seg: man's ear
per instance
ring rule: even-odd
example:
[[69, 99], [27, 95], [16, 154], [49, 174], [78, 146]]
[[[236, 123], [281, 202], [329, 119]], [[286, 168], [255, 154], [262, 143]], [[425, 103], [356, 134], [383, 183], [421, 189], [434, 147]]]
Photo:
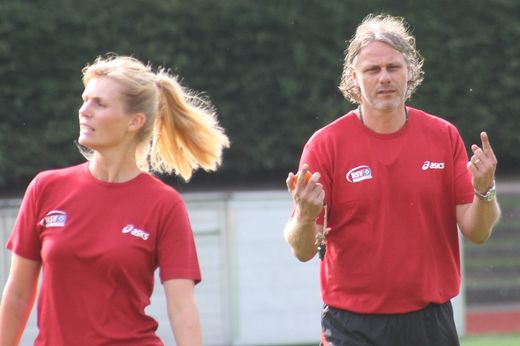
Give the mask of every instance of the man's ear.
[[359, 86], [357, 78], [357, 72], [355, 68], [352, 68], [351, 71], [352, 81], [354, 86], [358, 88], [359, 88]]
[[146, 120], [146, 117], [144, 113], [135, 113], [128, 124], [128, 130], [131, 132], [137, 131], [141, 129], [144, 125]]

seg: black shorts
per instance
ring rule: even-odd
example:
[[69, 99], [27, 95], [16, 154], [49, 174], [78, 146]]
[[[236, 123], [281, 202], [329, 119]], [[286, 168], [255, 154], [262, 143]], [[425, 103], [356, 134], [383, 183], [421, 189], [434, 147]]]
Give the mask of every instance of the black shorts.
[[454, 321], [451, 301], [441, 304], [431, 304], [422, 310], [401, 314], [360, 314], [325, 306], [322, 313], [321, 346], [328, 346], [456, 346], [460, 345]]

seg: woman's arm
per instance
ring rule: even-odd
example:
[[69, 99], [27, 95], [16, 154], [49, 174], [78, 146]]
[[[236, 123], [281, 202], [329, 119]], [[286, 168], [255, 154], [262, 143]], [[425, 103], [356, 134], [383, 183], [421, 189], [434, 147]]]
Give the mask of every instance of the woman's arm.
[[12, 254], [10, 273], [4, 289], [0, 305], [0, 345], [5, 346], [15, 346], [19, 344], [21, 338], [35, 300], [39, 274], [42, 262], [26, 259], [15, 254]]
[[167, 300], [167, 305], [168, 315], [177, 346], [202, 346], [202, 340], [200, 324], [197, 305], [195, 300], [194, 289], [194, 284], [193, 280], [187, 279], [172, 279], [164, 282], [163, 284]]

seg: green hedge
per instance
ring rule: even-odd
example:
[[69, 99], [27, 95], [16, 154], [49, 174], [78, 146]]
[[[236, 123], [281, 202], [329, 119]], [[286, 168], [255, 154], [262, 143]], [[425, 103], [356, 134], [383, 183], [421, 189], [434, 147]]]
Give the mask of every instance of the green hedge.
[[341, 72], [345, 44], [362, 18], [369, 12], [385, 12], [406, 17], [414, 30], [419, 48], [426, 58], [426, 80], [411, 101], [412, 105], [442, 116], [458, 125], [468, 145], [476, 141], [482, 128], [488, 131], [500, 162], [501, 172], [511, 172], [520, 156], [519, 120], [520, 100], [516, 94], [520, 86], [520, 47], [517, 43], [520, 37], [519, 2], [515, 0], [478, 1], [449, 1], [277, 0], [215, 0], [144, 0], [124, 1], [102, 0], [76, 1], [71, 0], [19, 1], [0, 4], [0, 99], [2, 119], [0, 123], [0, 188], [23, 187], [38, 170], [68, 165], [82, 160], [73, 144], [77, 134], [77, 111], [82, 90], [79, 71], [88, 62], [103, 53], [130, 54], [145, 61], [170, 68], [179, 75], [186, 86], [204, 92], [213, 102], [232, 141], [232, 148], [226, 151], [222, 170], [216, 175], [196, 174], [194, 181], [245, 183], [252, 187], [271, 182], [282, 183], [287, 172], [296, 167], [303, 144], [314, 130], [349, 110], [351, 106], [342, 97], [337, 88]]

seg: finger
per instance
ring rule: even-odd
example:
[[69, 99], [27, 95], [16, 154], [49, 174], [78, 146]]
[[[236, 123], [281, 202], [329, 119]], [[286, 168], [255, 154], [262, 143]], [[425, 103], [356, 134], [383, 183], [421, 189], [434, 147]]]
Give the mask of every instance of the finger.
[[478, 161], [476, 165], [475, 162], [475, 158], [473, 157], [468, 161], [467, 166], [468, 168], [472, 174], [473, 175], [478, 171], [478, 167], [476, 166], [480, 163]]
[[305, 185], [305, 180], [304, 178], [308, 171], [309, 171], [308, 164], [304, 163], [301, 168], [299, 172], [297, 177], [295, 177], [296, 181], [296, 188], [302, 189]]
[[314, 172], [310, 178], [308, 183], [312, 184], [313, 185], [319, 184], [318, 183], [318, 182], [321, 176], [319, 173], [320, 172], [315, 172], [315, 174]]
[[484, 131], [480, 133], [480, 137], [482, 144], [482, 146], [483, 150], [488, 149], [491, 147], [489, 141], [489, 139], [486, 132], [485, 133]]
[[323, 190], [323, 187], [321, 183], [312, 181], [309, 181], [308, 187], [307, 188], [309, 195], [315, 196], [320, 193], [319, 192]]
[[477, 155], [477, 153], [480, 149], [480, 147], [478, 145], [474, 144], [471, 147], [471, 149], [474, 155]]
[[489, 137], [486, 132], [482, 132], [481, 134], [482, 148], [485, 154], [488, 155], [492, 155], [494, 156], [493, 150], [489, 140]]
[[482, 164], [482, 162], [480, 158], [475, 153], [470, 159], [469, 163], [475, 170], [479, 170], [479, 168]]
[[317, 189], [316, 194], [316, 202], [320, 204], [321, 205], [323, 205], [325, 197], [325, 191], [321, 187], [320, 185], [320, 189]]
[[290, 172], [286, 180], [286, 184], [289, 192], [291, 192], [293, 189], [293, 182], [295, 178], [295, 174], [294, 174], [291, 172]]

